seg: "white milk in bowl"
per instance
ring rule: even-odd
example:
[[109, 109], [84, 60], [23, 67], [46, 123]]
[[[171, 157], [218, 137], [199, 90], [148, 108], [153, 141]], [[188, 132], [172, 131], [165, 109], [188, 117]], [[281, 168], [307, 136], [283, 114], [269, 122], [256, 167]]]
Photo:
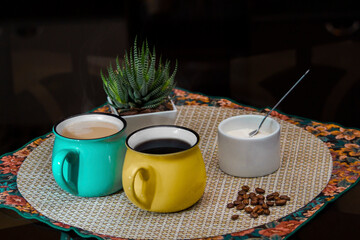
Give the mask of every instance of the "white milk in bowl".
[[251, 137], [249, 135], [250, 132], [254, 130], [255, 129], [245, 128], [240, 128], [242, 129], [238, 129], [227, 131], [226, 134], [227, 134], [234, 137], [243, 138], [259, 138], [264, 137], [270, 134], [270, 132], [268, 132], [260, 130], [255, 136]]

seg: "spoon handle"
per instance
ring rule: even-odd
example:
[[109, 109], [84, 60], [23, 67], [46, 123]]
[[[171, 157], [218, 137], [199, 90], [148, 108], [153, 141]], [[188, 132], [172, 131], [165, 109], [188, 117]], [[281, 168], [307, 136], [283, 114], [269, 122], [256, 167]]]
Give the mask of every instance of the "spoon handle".
[[263, 119], [258, 128], [259, 130], [265, 120], [270, 114], [284, 99], [296, 86], [308, 73], [310, 70], [309, 68], [302, 76], [288, 91], [276, 104], [267, 114]]

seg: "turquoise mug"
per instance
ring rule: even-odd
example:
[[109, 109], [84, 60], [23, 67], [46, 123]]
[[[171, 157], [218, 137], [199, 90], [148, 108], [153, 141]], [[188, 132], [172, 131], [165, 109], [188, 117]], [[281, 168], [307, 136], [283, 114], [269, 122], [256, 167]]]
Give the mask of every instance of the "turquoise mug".
[[74, 195], [84, 197], [98, 197], [108, 195], [116, 192], [122, 189], [122, 171], [126, 148], [125, 144], [126, 136], [124, 132], [126, 126], [126, 122], [122, 117], [104, 113], [89, 113], [72, 116], [54, 125], [53, 130], [55, 138], [52, 154], [52, 170], [56, 183], [64, 190]]

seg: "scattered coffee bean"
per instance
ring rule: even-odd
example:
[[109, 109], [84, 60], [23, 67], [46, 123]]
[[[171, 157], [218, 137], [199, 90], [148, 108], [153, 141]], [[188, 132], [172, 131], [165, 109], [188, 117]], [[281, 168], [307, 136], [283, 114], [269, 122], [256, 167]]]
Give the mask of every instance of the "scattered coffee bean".
[[264, 214], [264, 210], [265, 209], [261, 208], [256, 212], [259, 216], [260, 215]]
[[240, 204], [241, 203], [243, 202], [241, 201], [239, 201], [237, 200], [232, 203], [236, 206]]
[[288, 201], [290, 201], [290, 197], [289, 197], [286, 195], [281, 195], [280, 198], [281, 199]]
[[237, 201], [243, 201], [245, 199], [241, 196], [237, 196]]
[[253, 212], [257, 213], [260, 209], [261, 209], [263, 208], [259, 205], [257, 205], [253, 208]]
[[274, 200], [275, 196], [271, 195], [267, 195], [266, 198], [268, 200]]
[[244, 190], [240, 190], [238, 193], [238, 195], [242, 195], [246, 194], [246, 191]]
[[264, 209], [264, 214], [266, 215], [270, 215], [270, 210], [268, 209]]
[[245, 204], [243, 203], [242, 203], [236, 206], [237, 211], [238, 210], [243, 210], [245, 208]]
[[275, 197], [279, 197], [277, 196], [281, 195], [277, 192], [275, 192], [271, 194]]
[[257, 195], [257, 198], [260, 200], [264, 200], [266, 198], [262, 195]]
[[[286, 195], [281, 195], [277, 192], [270, 193], [266, 197], [264, 196], [265, 190], [261, 188], [257, 187], [254, 192], [249, 192], [251, 187], [244, 185], [238, 193], [236, 199], [232, 202], [227, 204], [227, 208], [232, 208], [236, 207], [236, 209], [240, 211], [243, 210], [247, 213], [249, 213], [251, 218], [256, 218], [262, 215], [270, 215], [270, 207], [277, 206], [281, 206], [286, 205], [287, 201], [290, 201], [290, 197]], [[238, 214], [231, 216], [231, 220], [235, 220], [239, 218]]]
[[232, 203], [228, 203], [227, 206], [227, 208], [233, 208], [235, 205]]
[[252, 198], [250, 202], [250, 204], [254, 206], [257, 205], [258, 205], [258, 200], [256, 198]]
[[276, 200], [275, 203], [277, 206], [282, 206], [286, 204], [286, 200], [280, 199], [278, 200]]
[[261, 188], [255, 188], [256, 193], [260, 194], [264, 194], [265, 192], [265, 190]]
[[245, 212], [250, 213], [253, 211], [253, 208], [249, 206], [248, 206], [244, 208]]

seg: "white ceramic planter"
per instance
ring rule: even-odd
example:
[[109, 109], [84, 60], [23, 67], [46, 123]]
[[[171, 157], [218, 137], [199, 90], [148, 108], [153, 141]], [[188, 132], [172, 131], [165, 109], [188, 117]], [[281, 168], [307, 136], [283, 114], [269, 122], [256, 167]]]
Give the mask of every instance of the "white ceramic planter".
[[[176, 107], [172, 100], [170, 100], [173, 107], [173, 110], [163, 111], [161, 112], [145, 113], [133, 115], [124, 116], [120, 116], [125, 119], [127, 123], [127, 128], [126, 126], [125, 133], [128, 135], [134, 131], [141, 128], [154, 125], [173, 125], [175, 122], [177, 115], [178, 112]], [[115, 108], [110, 105], [112, 104], [109, 104], [110, 108], [112, 114], [119, 115]], [[111, 99], [107, 98], [108, 102], [111, 103]]]

